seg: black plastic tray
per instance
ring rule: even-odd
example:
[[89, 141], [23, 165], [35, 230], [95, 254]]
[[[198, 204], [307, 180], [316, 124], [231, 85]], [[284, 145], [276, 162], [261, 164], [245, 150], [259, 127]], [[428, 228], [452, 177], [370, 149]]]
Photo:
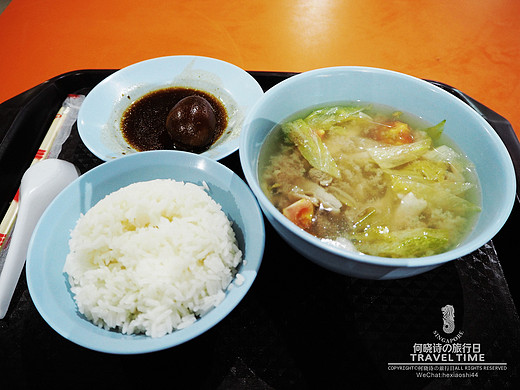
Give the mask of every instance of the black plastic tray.
[[[516, 260], [508, 235], [515, 230], [519, 207], [516, 203], [511, 217], [504, 228], [491, 242], [468, 256], [413, 278], [389, 281], [368, 281], [339, 275], [323, 269], [306, 260], [286, 245], [266, 221], [266, 250], [258, 277], [245, 299], [219, 324], [203, 335], [185, 344], [163, 351], [142, 355], [121, 356], [98, 353], [75, 345], [54, 332], [37, 313], [28, 292], [24, 273], [18, 285], [6, 318], [0, 321], [0, 368], [3, 382], [12, 380], [21, 387], [40, 384], [72, 381], [88, 386], [151, 386], [168, 384], [180, 388], [235, 389], [262, 389], [411, 388], [512, 388], [518, 376], [520, 360], [520, 323], [513, 298], [516, 294], [517, 282], [511, 268]], [[0, 180], [2, 184], [0, 217], [4, 213], [54, 117], [67, 95], [73, 93], [87, 94], [91, 88], [115, 70], [81, 70], [60, 75], [0, 105]], [[434, 331], [442, 328], [441, 308], [447, 304], [455, 305], [457, 329], [463, 332], [462, 341], [479, 345], [486, 362], [507, 363], [507, 371], [473, 371], [473, 376], [417, 377], [417, 371], [390, 371], [389, 362], [409, 362], [415, 343], [435, 343]], [[516, 136], [507, 120], [453, 87], [434, 81], [429, 81], [465, 101], [487, 120], [505, 142], [519, 173], [520, 149]], [[75, 126], [59, 157], [72, 162], [83, 172], [101, 163], [82, 143]], [[294, 73], [251, 72], [265, 90]], [[237, 152], [220, 161], [243, 177]]]

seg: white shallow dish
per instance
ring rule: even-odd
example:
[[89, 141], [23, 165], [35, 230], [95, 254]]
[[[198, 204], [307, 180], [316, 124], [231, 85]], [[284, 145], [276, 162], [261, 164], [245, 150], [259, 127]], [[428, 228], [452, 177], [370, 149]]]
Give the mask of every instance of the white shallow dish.
[[[67, 339], [81, 346], [98, 351], [117, 354], [131, 354], [151, 352], [175, 346], [194, 338], [213, 327], [232, 311], [247, 293], [257, 274], [263, 255], [265, 240], [265, 233], [262, 213], [249, 187], [234, 173], [222, 164], [203, 156], [179, 151], [152, 151], [140, 153], [114, 160], [99, 166], [81, 176], [62, 191], [48, 207], [39, 221], [32, 236], [27, 256], [26, 271], [29, 292], [37, 309], [44, 319], [54, 330]], [[135, 182], [160, 178], [169, 178], [201, 185], [204, 181], [209, 187], [209, 195], [219, 204], [232, 222], [239, 246], [246, 261], [239, 266], [238, 272], [244, 279], [242, 283], [234, 280], [222, 303], [197, 320], [194, 324], [159, 338], [153, 338], [143, 335], [129, 335], [103, 329], [90, 322], [78, 311], [63, 267], [69, 250], [68, 243], [71, 233], [81, 213], [85, 213], [102, 198], [116, 190]]]
[[86, 97], [79, 111], [77, 124], [80, 137], [89, 150], [100, 159], [107, 161], [138, 152], [125, 141], [120, 130], [120, 122], [122, 114], [134, 101], [152, 91], [170, 87], [184, 87], [202, 90], [210, 93], [220, 100], [228, 112], [228, 125], [223, 134], [209, 149], [201, 154], [215, 160], [223, 158], [237, 150], [242, 123], [249, 110], [263, 94], [263, 90], [255, 79], [248, 73], [235, 65], [216, 59], [197, 56], [168, 56], [143, 61], [129, 66], [117, 71], [95, 86]]

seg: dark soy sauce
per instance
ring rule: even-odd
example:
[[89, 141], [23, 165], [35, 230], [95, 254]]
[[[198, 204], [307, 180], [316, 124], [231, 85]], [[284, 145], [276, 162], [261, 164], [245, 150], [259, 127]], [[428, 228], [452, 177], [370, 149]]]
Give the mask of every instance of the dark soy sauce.
[[[122, 114], [121, 129], [123, 137], [132, 147], [138, 151], [159, 150], [170, 149], [183, 150], [200, 153], [208, 149], [223, 133], [227, 125], [227, 113], [222, 103], [215, 96], [203, 91], [189, 88], [177, 87], [171, 87], [150, 92], [137, 100]], [[179, 101], [189, 96], [198, 96], [204, 98], [212, 107], [215, 115], [216, 123], [212, 141], [203, 147], [192, 147], [174, 142], [166, 129], [166, 122], [169, 112]]]

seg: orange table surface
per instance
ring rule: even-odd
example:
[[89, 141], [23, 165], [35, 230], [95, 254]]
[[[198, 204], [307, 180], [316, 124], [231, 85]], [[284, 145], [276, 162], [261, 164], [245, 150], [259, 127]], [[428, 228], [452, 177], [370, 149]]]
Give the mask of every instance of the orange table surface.
[[120, 68], [142, 60], [160, 56], [184, 54], [208, 56], [227, 61], [248, 70], [299, 72], [327, 66], [348, 65], [368, 66], [390, 69], [422, 78], [436, 80], [456, 87], [508, 119], [518, 136], [520, 129], [520, 1], [512, 0], [362, 0], [231, 0], [223, 1], [201, 0], [182, 1], [152, 0], [92, 0], [84, 1], [56, 0], [38, 1], [12, 0], [0, 17], [0, 103], [50, 78], [72, 70]]

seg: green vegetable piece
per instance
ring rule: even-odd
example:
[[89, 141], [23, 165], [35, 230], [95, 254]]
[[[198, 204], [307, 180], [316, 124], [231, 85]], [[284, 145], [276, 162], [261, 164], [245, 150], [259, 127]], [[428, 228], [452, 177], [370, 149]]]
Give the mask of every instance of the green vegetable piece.
[[397, 169], [386, 169], [385, 172], [394, 175], [405, 176], [417, 181], [426, 183], [431, 182], [440, 182], [444, 181], [446, 172], [449, 167], [448, 163], [423, 159], [417, 159]]
[[327, 130], [332, 126], [346, 121], [355, 119], [372, 120], [372, 118], [367, 114], [362, 111], [366, 108], [365, 107], [349, 106], [336, 106], [315, 110], [304, 119], [306, 123], [315, 128], [325, 129]]
[[462, 195], [469, 190], [475, 187], [475, 185], [469, 182], [459, 181], [444, 181], [437, 184], [438, 186], [454, 195], [460, 196]]
[[323, 171], [336, 178], [340, 178], [341, 174], [335, 162], [326, 146], [318, 135], [302, 118], [294, 121], [286, 123], [282, 125], [282, 131], [290, 141], [296, 145], [304, 158], [314, 167]]
[[393, 168], [412, 161], [420, 157], [429, 150], [431, 143], [431, 138], [426, 138], [419, 141], [408, 144], [393, 146], [368, 148], [367, 150], [374, 161], [383, 169]]
[[427, 201], [431, 206], [450, 211], [458, 215], [466, 215], [469, 213], [475, 213], [481, 211], [480, 207], [463, 198], [453, 194], [450, 190], [450, 188], [437, 185], [430, 185], [418, 182], [404, 176], [392, 175], [392, 188], [396, 193], [405, 194], [411, 191], [414, 195]]
[[453, 173], [459, 176], [459, 180], [465, 179], [464, 178], [463, 172], [467, 170], [473, 170], [474, 166], [469, 160], [465, 158], [459, 153], [453, 149], [446, 145], [441, 145], [441, 146], [434, 148], [426, 153], [422, 156], [426, 159], [434, 161], [441, 161], [451, 165]]
[[443, 120], [436, 125], [425, 129], [424, 131], [435, 141], [439, 139], [442, 134], [446, 120]]
[[452, 244], [450, 240], [450, 231], [445, 229], [409, 229], [400, 231], [390, 232], [380, 227], [365, 230], [362, 234], [354, 234], [350, 238], [358, 250], [364, 253], [371, 255], [398, 258], [405, 258], [429, 256], [443, 252], [449, 249]]

